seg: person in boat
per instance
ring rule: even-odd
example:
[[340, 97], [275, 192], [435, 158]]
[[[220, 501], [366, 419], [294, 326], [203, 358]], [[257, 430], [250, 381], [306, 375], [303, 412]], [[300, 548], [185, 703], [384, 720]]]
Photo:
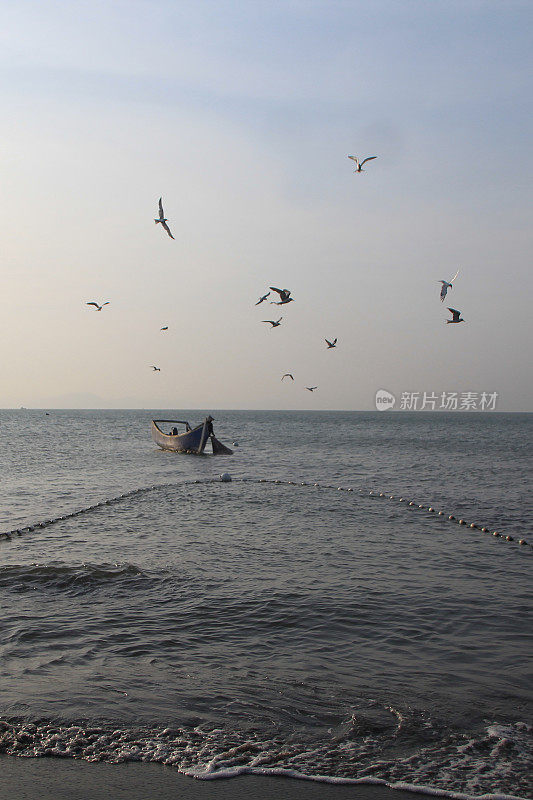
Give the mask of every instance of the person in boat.
[[211, 436], [214, 434], [213, 427], [212, 423], [213, 419], [210, 415], [207, 418], [207, 431], [209, 436]]
[[178, 429], [175, 427], [173, 427], [171, 433], [171, 435], [178, 435]]

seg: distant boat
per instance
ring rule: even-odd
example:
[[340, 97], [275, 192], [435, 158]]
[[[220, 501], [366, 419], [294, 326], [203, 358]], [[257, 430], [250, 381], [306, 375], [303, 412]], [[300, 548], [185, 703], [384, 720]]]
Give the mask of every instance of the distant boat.
[[[212, 423], [213, 418], [209, 416], [200, 424], [192, 429], [187, 421], [177, 420], [152, 420], [151, 430], [152, 438], [157, 445], [163, 449], [175, 452], [198, 454], [202, 454], [210, 437], [214, 454], [233, 454], [232, 450], [224, 445], [214, 436]], [[163, 430], [162, 426], [171, 426], [170, 433]], [[177, 426], [185, 426], [185, 431], [180, 433]]]

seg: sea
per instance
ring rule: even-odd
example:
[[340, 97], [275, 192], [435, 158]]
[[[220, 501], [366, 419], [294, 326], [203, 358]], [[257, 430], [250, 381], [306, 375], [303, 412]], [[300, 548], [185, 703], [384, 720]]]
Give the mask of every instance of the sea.
[[[156, 762], [191, 776], [214, 780], [244, 773], [302, 776], [327, 782], [379, 783], [450, 797], [531, 797], [533, 680], [531, 673], [533, 518], [531, 496], [532, 414], [512, 413], [313, 412], [198, 410], [16, 410], [0, 410], [0, 604], [0, 753], [27, 758], [47, 756], [111, 762]], [[199, 456], [164, 452], [150, 440], [151, 418], [177, 418], [196, 424], [211, 412], [216, 436], [235, 454]]]

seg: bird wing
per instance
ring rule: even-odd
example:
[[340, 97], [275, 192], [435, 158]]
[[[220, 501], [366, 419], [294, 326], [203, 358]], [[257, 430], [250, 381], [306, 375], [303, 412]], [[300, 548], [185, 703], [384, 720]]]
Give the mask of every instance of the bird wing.
[[461, 312], [455, 309], [448, 307], [448, 310], [452, 313], [453, 317], [453, 319], [458, 319], [460, 315]]
[[278, 321], [277, 319], [277, 324], [279, 324], [283, 318], [284, 317], [280, 317]]
[[88, 305], [89, 305], [96, 306], [94, 307], [100, 308], [99, 304], [97, 302], [93, 301], [85, 303]]
[[285, 290], [270, 286], [270, 290], [277, 292], [281, 296], [285, 291]]
[[174, 238], [166, 222], [164, 220], [162, 223], [162, 226], [165, 230], [169, 236], [170, 238], [174, 239]]
[[333, 341], [333, 345], [336, 345], [337, 341], [337, 339], [336, 337]]
[[452, 284], [453, 282], [457, 277], [459, 273], [459, 269], [449, 283]]
[[162, 219], [164, 218], [164, 214], [162, 202], [162, 198], [160, 198], [159, 201], [159, 213], [160, 219]]
[[333, 346], [332, 343], [333, 342], [328, 341], [330, 340], [325, 339], [325, 341], [329, 347]]
[[358, 164], [359, 164], [359, 162], [358, 157], [356, 157], [352, 155], [348, 155], [348, 158], [354, 161]]
[[263, 320], [262, 322], [267, 323], [271, 323], [269, 324], [274, 325], [274, 321], [268, 320]]
[[360, 161], [360, 166], [363, 166], [365, 162], [378, 158], [374, 156], [375, 157], [369, 157], [365, 158], [361, 163]]
[[107, 302], [102, 303], [102, 307], [108, 304], [110, 304], [110, 301], [105, 301]]
[[447, 293], [448, 288], [448, 284], [446, 282], [442, 281], [442, 285], [441, 289], [440, 296], [441, 301], [444, 301], [445, 298]]

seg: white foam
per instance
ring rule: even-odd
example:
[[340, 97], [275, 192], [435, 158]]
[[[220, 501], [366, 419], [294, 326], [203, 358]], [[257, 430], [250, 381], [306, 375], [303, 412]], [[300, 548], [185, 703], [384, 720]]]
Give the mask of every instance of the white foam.
[[200, 780], [207, 780], [226, 779], [248, 774], [252, 775], [284, 777], [336, 785], [380, 785], [395, 790], [407, 791], [432, 796], [452, 798], [454, 800], [527, 800], [527, 798], [515, 795], [494, 793], [477, 795], [451, 791], [428, 786], [417, 785], [404, 782], [389, 782], [383, 779], [370, 777], [352, 778], [318, 775], [309, 775], [293, 769], [260, 767], [233, 767], [220, 770], [210, 771], [187, 770], [185, 774]]

